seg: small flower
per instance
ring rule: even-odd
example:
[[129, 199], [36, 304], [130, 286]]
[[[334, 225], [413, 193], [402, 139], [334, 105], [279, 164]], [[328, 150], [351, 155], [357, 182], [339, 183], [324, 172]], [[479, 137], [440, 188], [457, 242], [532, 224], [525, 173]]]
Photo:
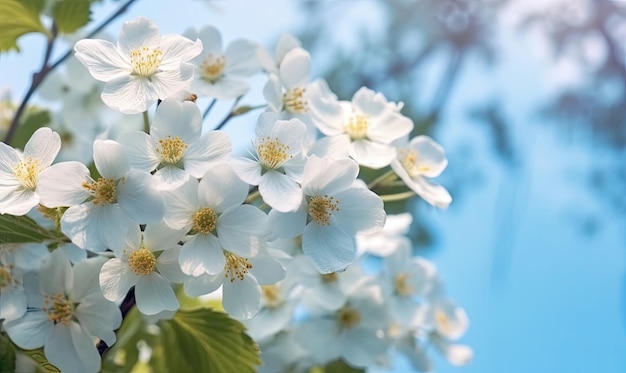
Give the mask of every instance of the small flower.
[[119, 138], [120, 143], [125, 147], [132, 167], [149, 173], [155, 170], [154, 177], [158, 180], [156, 184], [158, 189], [165, 190], [170, 190], [180, 186], [191, 177], [200, 178], [212, 162], [229, 159], [231, 150], [231, 141], [223, 131], [212, 131], [201, 137], [202, 125], [202, 120], [200, 111], [194, 103], [187, 101], [181, 103], [171, 98], [162, 101], [158, 107], [149, 135], [143, 132], [137, 131], [126, 133]]
[[181, 271], [178, 262], [179, 247], [178, 242], [182, 237], [182, 233], [173, 230], [162, 224], [151, 224], [146, 226], [143, 236], [139, 230], [134, 230], [129, 234], [124, 251], [121, 258], [115, 258], [108, 261], [102, 266], [99, 279], [101, 289], [104, 296], [110, 301], [117, 302], [123, 300], [130, 288], [134, 286], [136, 303], [140, 312], [147, 315], [154, 315], [166, 310], [173, 311], [178, 310], [179, 304], [171, 285], [173, 283], [182, 282], [185, 276]]
[[398, 142], [397, 152], [397, 156], [390, 165], [396, 173], [407, 185], [410, 188], [430, 204], [437, 207], [443, 208], [447, 208], [453, 199], [444, 187], [429, 180], [431, 178], [439, 176], [448, 164], [443, 148], [429, 137], [424, 135], [413, 138], [407, 145], [406, 140]]
[[46, 127], [36, 130], [25, 146], [23, 154], [4, 143], [0, 143], [0, 214], [24, 215], [40, 202], [40, 195], [36, 192], [41, 172], [50, 166], [56, 157], [61, 147], [61, 140], [59, 134]]
[[389, 165], [395, 157], [395, 149], [392, 143], [396, 140], [410, 133], [413, 128], [413, 124], [410, 119], [402, 115], [389, 104], [383, 95], [363, 87], [353, 95], [352, 102], [338, 101], [335, 97], [327, 95], [315, 96], [311, 101], [312, 106], [323, 120], [315, 121], [316, 125], [324, 135], [334, 138], [334, 142], [345, 148], [347, 154], [361, 165], [375, 169], [379, 169]]
[[94, 251], [103, 251], [107, 249], [118, 251], [122, 248], [130, 226], [134, 224], [145, 224], [159, 221], [165, 212], [162, 198], [150, 183], [151, 177], [147, 172], [131, 169], [125, 150], [119, 143], [111, 140], [95, 140], [93, 154], [95, 166], [101, 176], [98, 180], [92, 179], [86, 166], [81, 163], [72, 161], [59, 163], [47, 169], [41, 176], [38, 191], [42, 197], [41, 203], [47, 207], [69, 206], [61, 218], [61, 230], [79, 247]]
[[302, 191], [298, 183], [301, 182], [305, 161], [303, 151], [306, 140], [306, 127], [301, 121], [294, 119], [287, 121], [278, 120], [275, 113], [263, 113], [260, 117], [256, 129], [256, 138], [254, 142], [253, 160], [245, 158], [232, 159], [233, 169], [241, 179], [251, 185], [258, 185], [260, 193], [265, 203], [277, 210], [283, 212], [295, 211], [300, 206], [302, 198]]
[[212, 97], [218, 99], [233, 99], [244, 95], [249, 89], [247, 78], [260, 71], [260, 66], [256, 56], [257, 45], [246, 40], [236, 40], [232, 42], [223, 50], [221, 35], [217, 29], [211, 26], [206, 26], [198, 31], [192, 30], [186, 33], [186, 37], [196, 37], [202, 42], [204, 49], [201, 55], [193, 60], [196, 70], [196, 77], [193, 81], [190, 90], [202, 96]]
[[158, 99], [165, 99], [179, 91], [188, 88], [193, 77], [193, 66], [187, 62], [202, 52], [202, 43], [198, 40], [194, 42], [179, 35], [161, 35], [156, 25], [147, 18], [139, 17], [124, 24], [116, 46], [109, 41], [88, 39], [78, 41], [75, 45], [75, 56], [84, 64], [95, 79], [105, 82], [101, 98], [108, 106], [125, 114], [131, 114], [143, 112]]
[[279, 73], [279, 68], [287, 52], [295, 48], [301, 48], [302, 46], [300, 41], [294, 36], [290, 34], [282, 34], [276, 45], [275, 56], [273, 58], [265, 48], [260, 46], [257, 51], [257, 57], [263, 68], [266, 72], [278, 75]]
[[63, 372], [96, 372], [100, 370], [101, 360], [93, 339], [102, 339], [109, 347], [116, 342], [115, 330], [121, 325], [122, 317], [118, 306], [103, 297], [98, 287], [97, 276], [104, 258], [94, 258], [85, 260], [72, 267], [68, 259], [62, 250], [56, 250], [49, 257], [46, 263], [42, 265], [37, 283], [26, 289], [29, 294], [28, 301], [28, 311], [20, 318], [9, 321], [3, 324], [11, 340], [20, 348], [29, 350], [42, 347], [47, 360]]
[[329, 273], [343, 270], [354, 261], [356, 254], [355, 235], [359, 232], [369, 232], [382, 229], [386, 216], [381, 198], [366, 188], [355, 183], [359, 170], [358, 165], [353, 160], [346, 158], [334, 159], [314, 157], [309, 158], [305, 166], [302, 187], [305, 197], [299, 209], [292, 213], [281, 213], [273, 209], [269, 215], [270, 226], [275, 236], [283, 238], [294, 237], [302, 233], [302, 250], [321, 273]]

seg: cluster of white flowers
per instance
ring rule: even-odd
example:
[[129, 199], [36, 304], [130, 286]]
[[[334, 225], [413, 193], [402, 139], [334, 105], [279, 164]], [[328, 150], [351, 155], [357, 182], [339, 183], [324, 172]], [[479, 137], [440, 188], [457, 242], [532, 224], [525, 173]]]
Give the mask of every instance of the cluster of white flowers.
[[[432, 263], [412, 257], [411, 242], [397, 234], [380, 233], [387, 218], [378, 187], [401, 182], [433, 206], [446, 207], [452, 200], [446, 189], [428, 179], [439, 175], [448, 164], [442, 148], [427, 136], [409, 137], [414, 123], [400, 113], [401, 106], [387, 101], [383, 95], [362, 87], [349, 102], [339, 101], [322, 80], [309, 81], [311, 58], [294, 37], [284, 36], [277, 45], [275, 58], [255, 43], [238, 39], [223, 49], [220, 32], [210, 26], [184, 34], [197, 40], [177, 35], [161, 35], [155, 24], [144, 17], [124, 23], [117, 44], [103, 40], [81, 40], [75, 44], [75, 56], [102, 85], [101, 100], [110, 108], [125, 114], [141, 113], [158, 104], [147, 131], [118, 131], [101, 125], [102, 121], [81, 119], [97, 116], [98, 108], [76, 103], [74, 95], [66, 95], [62, 118], [70, 138], [88, 138], [92, 144], [88, 161], [80, 154], [67, 153], [63, 161], [55, 163], [63, 138], [51, 128], [39, 128], [21, 151], [0, 142], [0, 214], [23, 215], [39, 211], [54, 221], [68, 240], [50, 254], [46, 243], [0, 245], [0, 319], [11, 340], [22, 349], [43, 348], [48, 360], [65, 372], [96, 372], [101, 366], [94, 340], [113, 345], [122, 317], [118, 306], [133, 287], [137, 309], [144, 315], [168, 319], [180, 307], [173, 287], [180, 284], [188, 296], [201, 296], [222, 289], [223, 308], [232, 316], [246, 321], [251, 335], [262, 345], [265, 372], [323, 364], [339, 357], [357, 368], [388, 365], [392, 351], [407, 355], [419, 370], [429, 365], [424, 350], [432, 343], [453, 363], [462, 364], [471, 357], [471, 349], [450, 343], [462, 335], [468, 323], [463, 311], [445, 298]], [[194, 98], [234, 99], [243, 96], [249, 88], [246, 78], [263, 70], [269, 75], [263, 93], [267, 102], [266, 111], [259, 115], [249, 157], [233, 156], [231, 139], [220, 130], [203, 131], [203, 117]], [[361, 268], [360, 252], [370, 250], [385, 255], [381, 271], [370, 274]], [[390, 170], [368, 185], [359, 178], [360, 167]], [[294, 310], [306, 310], [306, 318], [294, 318]], [[93, 82], [79, 93], [92, 93]]]

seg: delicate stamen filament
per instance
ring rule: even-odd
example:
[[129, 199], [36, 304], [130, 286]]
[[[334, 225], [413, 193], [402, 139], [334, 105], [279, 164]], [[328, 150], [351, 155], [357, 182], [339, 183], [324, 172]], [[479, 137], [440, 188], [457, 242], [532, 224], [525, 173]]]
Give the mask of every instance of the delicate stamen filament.
[[252, 266], [247, 259], [236, 255], [229, 252], [224, 252], [225, 257], [226, 261], [224, 272], [226, 278], [230, 279], [230, 282], [234, 282], [236, 278], [240, 280], [244, 279], [246, 275], [252, 267]]
[[367, 116], [360, 114], [355, 114], [350, 117], [347, 124], [345, 126], [346, 133], [350, 136], [351, 139], [356, 140], [364, 139], [367, 135], [367, 131], [369, 127], [369, 120]]
[[339, 324], [340, 329], [349, 329], [357, 325], [361, 322], [361, 316], [360, 312], [356, 309], [350, 306], [345, 306], [338, 311], [337, 320]]
[[226, 59], [224, 55], [214, 56], [212, 54], [208, 54], [201, 63], [199, 67], [201, 77], [210, 82], [215, 82], [222, 76], [225, 69], [226, 63]]
[[330, 225], [330, 220], [333, 211], [339, 211], [339, 200], [337, 200], [332, 196], [324, 195], [326, 196], [314, 196], [309, 199], [308, 206], [308, 213], [311, 217], [315, 223], [322, 225]]
[[331, 272], [333, 273], [323, 274], [321, 275], [322, 281], [325, 283], [330, 283], [337, 282], [338, 280], [338, 274], [335, 272]]
[[165, 139], [158, 140], [158, 146], [156, 147], [156, 151], [161, 157], [161, 162], [170, 165], [176, 165], [183, 157], [184, 153], [188, 146], [180, 137], [168, 135]]
[[308, 112], [308, 104], [305, 98], [304, 99], [305, 88], [299, 87], [288, 90], [288, 91], [283, 94], [283, 101], [285, 109], [295, 114], [302, 114]]
[[395, 289], [397, 294], [401, 296], [406, 296], [410, 295], [414, 293], [413, 289], [408, 282], [409, 276], [407, 273], [401, 273], [395, 277]]
[[93, 197], [92, 204], [98, 205], [100, 204], [104, 206], [105, 205], [116, 202], [116, 196], [117, 188], [115, 180], [110, 179], [106, 178], [101, 178], [91, 183], [83, 182], [82, 187], [86, 189]]
[[15, 166], [13, 170], [16, 177], [21, 184], [25, 189], [32, 190], [36, 188], [38, 180], [39, 175], [42, 170], [42, 167], [38, 159], [31, 157], [27, 157], [21, 161]]
[[280, 142], [277, 138], [273, 139], [263, 136], [257, 146], [257, 151], [261, 165], [266, 168], [271, 169], [277, 169], [288, 159], [294, 158], [289, 153], [290, 147]]
[[161, 63], [163, 55], [162, 51], [158, 48], [153, 48], [144, 47], [130, 51], [130, 60], [133, 70], [133, 74], [145, 77], [150, 77], [156, 72]]
[[131, 271], [137, 275], [145, 276], [153, 273], [156, 268], [156, 258], [153, 252], [142, 246], [140, 249], [131, 253], [128, 258], [128, 264]]
[[48, 314], [48, 319], [56, 324], [59, 323], [66, 325], [72, 321], [74, 316], [75, 305], [69, 300], [65, 294], [58, 293], [51, 296], [49, 295], [44, 295], [44, 303], [42, 310]]
[[216, 229], [217, 215], [214, 210], [210, 208], [204, 207], [205, 208], [200, 208], [197, 212], [193, 214], [192, 219], [192, 230], [206, 235], [212, 232]]
[[11, 271], [11, 267], [4, 267], [0, 266], [0, 289], [4, 288], [12, 284], [13, 284], [14, 280]]
[[419, 163], [419, 156], [418, 152], [412, 149], [398, 149], [398, 154], [401, 163], [404, 168], [411, 177], [418, 176], [426, 172], [430, 171], [430, 167]]
[[266, 306], [271, 308], [275, 308], [281, 305], [283, 301], [281, 294], [280, 287], [276, 285], [267, 285], [261, 287], [262, 291], [262, 295]]

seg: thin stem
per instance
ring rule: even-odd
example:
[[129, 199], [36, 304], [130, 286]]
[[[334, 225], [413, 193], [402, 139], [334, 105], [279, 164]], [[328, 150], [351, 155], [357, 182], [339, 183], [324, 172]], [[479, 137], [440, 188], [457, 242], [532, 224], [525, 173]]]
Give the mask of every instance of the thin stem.
[[[119, 9], [106, 19], [97, 27], [88, 34], [84, 39], [88, 39], [92, 38], [106, 27], [113, 21], [128, 10], [131, 4], [138, 0], [129, 0], [121, 6]], [[62, 63], [65, 60], [72, 55], [74, 49], [70, 49], [61, 57], [50, 66], [50, 70], [52, 70]]]
[[149, 118], [147, 110], [142, 113], [142, 114], [144, 126], [144, 131], [145, 133], [149, 133], [150, 131], [150, 127]]
[[216, 130], [220, 130], [234, 115], [234, 110], [237, 105], [243, 96], [241, 96], [236, 99], [235, 100], [230, 110], [228, 115], [221, 121], [215, 129]]
[[380, 196], [383, 202], [391, 202], [404, 200], [413, 197], [416, 193], [412, 191], [406, 191], [408, 192], [404, 192], [395, 194], [384, 195]]
[[387, 179], [392, 178], [390, 177], [395, 176], [395, 172], [392, 170], [390, 170], [385, 173], [381, 175], [368, 184], [368, 188], [371, 189], [377, 186], [382, 183]]
[[217, 99], [213, 99], [209, 105], [208, 106], [203, 113], [202, 118], [205, 119], [208, 115], [212, 108], [213, 108], [217, 101]]
[[251, 193], [248, 196], [245, 201], [245, 203], [249, 203], [248, 204], [254, 201], [260, 197], [260, 193], [257, 188], [256, 190], [255, 190]]
[[29, 100], [50, 70], [48, 63], [51, 55], [54, 43], [56, 39], [57, 31], [55, 24], [53, 24], [51, 30], [51, 34], [48, 39], [42, 65], [38, 72], [34, 73], [31, 82], [31, 84], [20, 104], [11, 122], [9, 129], [4, 139], [5, 144], [10, 144], [19, 125], [20, 120], [25, 110]]
[[[56, 68], [73, 53], [73, 49], [69, 49], [66, 53], [53, 63], [49, 64], [50, 59], [54, 43], [56, 39], [57, 33], [56, 25], [53, 24], [46, 48], [42, 66], [38, 72], [34, 73], [30, 86], [19, 106], [12, 120], [8, 131], [3, 141], [7, 144], [11, 142], [19, 125], [20, 120], [25, 110], [30, 99], [39, 86], [47, 75]], [[86, 38], [91, 38], [111, 23], [116, 18], [128, 10], [129, 6], [137, 0], [128, 0], [113, 14], [99, 25], [98, 27], [88, 34]]]

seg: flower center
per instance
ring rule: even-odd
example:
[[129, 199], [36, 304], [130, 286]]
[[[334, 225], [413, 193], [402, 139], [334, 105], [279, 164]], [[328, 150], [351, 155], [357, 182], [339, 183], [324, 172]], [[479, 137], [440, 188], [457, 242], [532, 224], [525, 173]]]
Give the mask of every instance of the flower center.
[[182, 158], [184, 153], [188, 146], [188, 144], [184, 143], [179, 136], [174, 137], [169, 135], [164, 139], [160, 139], [156, 148], [157, 153], [161, 156], [161, 162], [170, 165], [176, 165]]
[[334, 197], [325, 195], [326, 196], [314, 196], [310, 198], [308, 205], [308, 213], [311, 217], [315, 223], [322, 225], [330, 225], [330, 220], [333, 211], [339, 211], [339, 200], [334, 199]]
[[338, 322], [341, 329], [349, 329], [359, 324], [361, 320], [361, 315], [358, 310], [349, 306], [345, 306], [338, 311]]
[[229, 252], [224, 252], [225, 257], [226, 261], [224, 272], [226, 278], [229, 278], [230, 282], [234, 282], [236, 278], [243, 280], [245, 276], [249, 271], [252, 267], [252, 266], [247, 259], [236, 255]]
[[290, 147], [284, 144], [276, 139], [272, 139], [268, 137], [262, 137], [257, 147], [257, 152], [259, 156], [261, 164], [266, 168], [275, 169], [279, 167], [288, 159], [293, 158], [293, 156], [288, 153]]
[[130, 60], [133, 70], [133, 74], [148, 78], [152, 76], [156, 72], [162, 61], [163, 53], [159, 48], [153, 48], [144, 47], [130, 51]]
[[419, 156], [418, 152], [412, 149], [398, 149], [398, 156], [403, 167], [411, 177], [417, 176], [429, 171], [430, 167], [426, 165], [420, 164], [419, 160]]
[[450, 333], [454, 327], [453, 324], [449, 318], [444, 312], [440, 310], [436, 310], [435, 313], [435, 317], [438, 327], [446, 333]]
[[322, 281], [325, 283], [333, 283], [338, 281], [338, 276], [336, 272], [331, 272], [333, 273], [323, 274], [321, 275]]
[[302, 114], [308, 112], [308, 105], [306, 99], [304, 98], [305, 88], [297, 87], [299, 88], [294, 88], [287, 91], [283, 94], [283, 99], [284, 107], [289, 111], [295, 114]]
[[267, 307], [271, 308], [275, 308], [282, 304], [282, 299], [280, 289], [277, 285], [267, 285], [261, 287], [262, 293], [263, 298]]
[[21, 160], [14, 168], [14, 173], [16, 177], [21, 184], [24, 188], [30, 190], [34, 190], [36, 187], [39, 175], [42, 170], [42, 167], [38, 159], [29, 156], [25, 159]]
[[12, 284], [13, 282], [13, 277], [11, 273], [11, 268], [9, 267], [0, 267], [0, 289], [4, 288]]
[[114, 180], [106, 178], [99, 178], [98, 180], [91, 183], [83, 182], [82, 186], [93, 196], [92, 202], [96, 205], [100, 204], [104, 206], [105, 205], [116, 202], [116, 185]]
[[222, 75], [225, 69], [226, 64], [226, 60], [224, 55], [214, 56], [212, 54], [208, 54], [200, 64], [199, 68], [201, 76], [206, 80], [213, 83], [217, 81]]
[[58, 293], [51, 296], [46, 294], [44, 297], [44, 303], [42, 310], [48, 314], [48, 319], [56, 324], [61, 323], [67, 325], [72, 321], [74, 315], [75, 305], [69, 300], [65, 294]]
[[128, 264], [131, 271], [137, 275], [145, 276], [150, 274], [155, 271], [156, 265], [156, 258], [153, 252], [142, 246], [140, 249], [131, 253], [128, 258]]
[[395, 277], [395, 285], [396, 293], [399, 295], [403, 296], [407, 296], [413, 294], [413, 289], [408, 282], [409, 276], [407, 273], [401, 273]]
[[205, 208], [200, 208], [197, 212], [193, 214], [192, 219], [192, 230], [198, 232], [202, 233], [206, 235], [214, 231], [216, 227], [217, 215], [213, 209], [204, 207]]
[[369, 120], [367, 116], [360, 114], [356, 114], [351, 116], [347, 123], [344, 127], [347, 134], [354, 140], [360, 140], [366, 138], [369, 125]]

